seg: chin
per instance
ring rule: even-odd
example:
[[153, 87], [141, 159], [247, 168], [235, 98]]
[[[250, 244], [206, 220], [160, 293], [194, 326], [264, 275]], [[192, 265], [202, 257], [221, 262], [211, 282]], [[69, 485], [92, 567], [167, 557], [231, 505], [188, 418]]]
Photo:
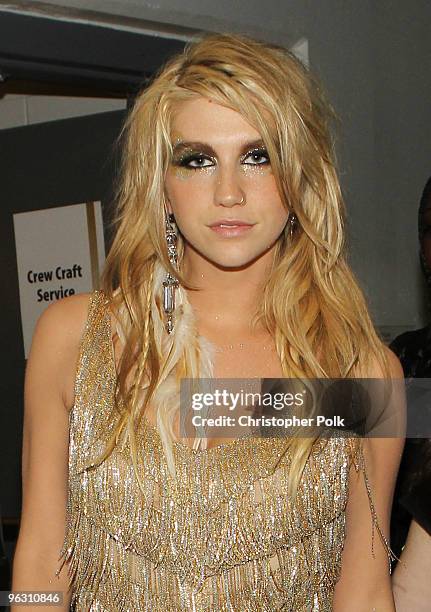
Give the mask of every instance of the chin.
[[235, 270], [244, 269], [248, 267], [253, 262], [246, 261], [245, 263], [244, 261], [236, 262], [229, 261], [229, 262], [224, 261], [222, 262], [212, 262], [215, 266], [221, 269], [226, 270]]
[[222, 269], [237, 269], [246, 268], [252, 264], [265, 254], [263, 253], [255, 253], [247, 256], [243, 254], [244, 255], [235, 255], [226, 253], [222, 256], [205, 256], [206, 259], [214, 265]]
[[267, 247], [255, 248], [244, 248], [246, 245], [236, 245], [230, 244], [218, 245], [214, 248], [209, 249], [207, 244], [193, 244], [188, 242], [186, 247], [198, 257], [203, 259], [218, 268], [228, 270], [246, 268], [268, 253], [272, 249]]

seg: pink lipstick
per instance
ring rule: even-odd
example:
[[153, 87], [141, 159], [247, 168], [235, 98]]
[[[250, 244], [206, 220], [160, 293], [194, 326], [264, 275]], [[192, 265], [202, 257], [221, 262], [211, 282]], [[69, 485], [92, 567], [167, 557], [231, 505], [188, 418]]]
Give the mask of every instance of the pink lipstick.
[[245, 221], [237, 219], [221, 219], [209, 225], [210, 229], [215, 232], [219, 235], [227, 238], [241, 236], [247, 234], [252, 228], [254, 224], [249, 223]]

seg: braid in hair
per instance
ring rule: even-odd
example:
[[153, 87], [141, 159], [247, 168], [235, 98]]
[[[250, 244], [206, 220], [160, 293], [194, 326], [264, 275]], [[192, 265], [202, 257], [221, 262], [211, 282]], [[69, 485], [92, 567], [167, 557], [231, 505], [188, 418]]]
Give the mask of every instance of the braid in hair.
[[[153, 296], [153, 284], [155, 264], [155, 258], [150, 265], [150, 272], [147, 285], [144, 326], [143, 331], [142, 349], [135, 375], [131, 402], [127, 425], [130, 445], [130, 453], [137, 480], [140, 488], [143, 492], [143, 486], [136, 460], [137, 455], [136, 450], [136, 436], [135, 431], [136, 415], [139, 410], [139, 391], [143, 379], [151, 344], [151, 303]], [[145, 409], [148, 404], [154, 391], [155, 381], [151, 381], [145, 396], [143, 405], [139, 415], [138, 425]]]
[[[140, 478], [136, 463], [136, 441], [135, 428], [138, 399], [140, 386], [143, 378], [146, 364], [150, 353], [152, 332], [151, 327], [151, 303], [153, 291], [153, 284], [155, 264], [155, 258], [150, 264], [146, 292], [145, 314], [144, 319], [142, 342], [142, 348], [140, 353], [139, 362], [135, 372], [133, 385], [131, 387], [131, 401], [123, 405], [119, 421], [114, 429], [114, 433], [110, 437], [105, 449], [99, 457], [83, 468], [83, 470], [93, 468], [101, 463], [111, 454], [113, 450], [118, 444], [120, 438], [126, 427], [128, 435], [123, 437], [123, 447], [129, 436], [131, 454], [134, 468], [138, 479], [139, 486], [142, 488], [142, 482]], [[141, 416], [153, 393], [156, 385], [157, 375], [154, 380], [150, 381], [150, 385], [147, 391], [142, 409]]]

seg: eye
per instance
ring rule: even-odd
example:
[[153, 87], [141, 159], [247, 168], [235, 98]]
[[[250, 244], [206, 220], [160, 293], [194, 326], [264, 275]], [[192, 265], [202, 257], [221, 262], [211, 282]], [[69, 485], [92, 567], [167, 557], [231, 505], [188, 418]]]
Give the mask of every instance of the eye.
[[174, 164], [176, 165], [190, 169], [198, 169], [213, 166], [215, 161], [211, 158], [203, 154], [189, 154], [182, 156], [177, 162], [175, 159]]
[[208, 166], [213, 165], [213, 161], [207, 157], [203, 155], [199, 155], [199, 156], [192, 157], [188, 162], [187, 164], [189, 167], [198, 168], [204, 167]]
[[[246, 165], [261, 165], [270, 163], [269, 156], [265, 148], [255, 149], [249, 152], [244, 156], [243, 161]], [[251, 161], [245, 161], [249, 159]]]

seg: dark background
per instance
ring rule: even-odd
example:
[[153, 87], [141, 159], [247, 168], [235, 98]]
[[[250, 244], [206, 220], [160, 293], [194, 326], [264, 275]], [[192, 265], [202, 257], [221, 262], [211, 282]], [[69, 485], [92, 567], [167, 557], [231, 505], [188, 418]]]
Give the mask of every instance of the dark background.
[[25, 364], [20, 312], [18, 277], [13, 222], [13, 213], [43, 209], [97, 200], [102, 201], [106, 246], [110, 240], [109, 227], [118, 157], [118, 148], [115, 144], [125, 117], [125, 111], [111, 112], [0, 131], [0, 149], [2, 153], [0, 176], [2, 206], [0, 208], [0, 253], [3, 294], [2, 305], [2, 324], [0, 342], [4, 350], [0, 351], [0, 392], [3, 404], [0, 413], [0, 439], [2, 459], [0, 463], [1, 504], [4, 520], [18, 518], [20, 511], [20, 457], [17, 451], [21, 446], [23, 403], [23, 384]]

